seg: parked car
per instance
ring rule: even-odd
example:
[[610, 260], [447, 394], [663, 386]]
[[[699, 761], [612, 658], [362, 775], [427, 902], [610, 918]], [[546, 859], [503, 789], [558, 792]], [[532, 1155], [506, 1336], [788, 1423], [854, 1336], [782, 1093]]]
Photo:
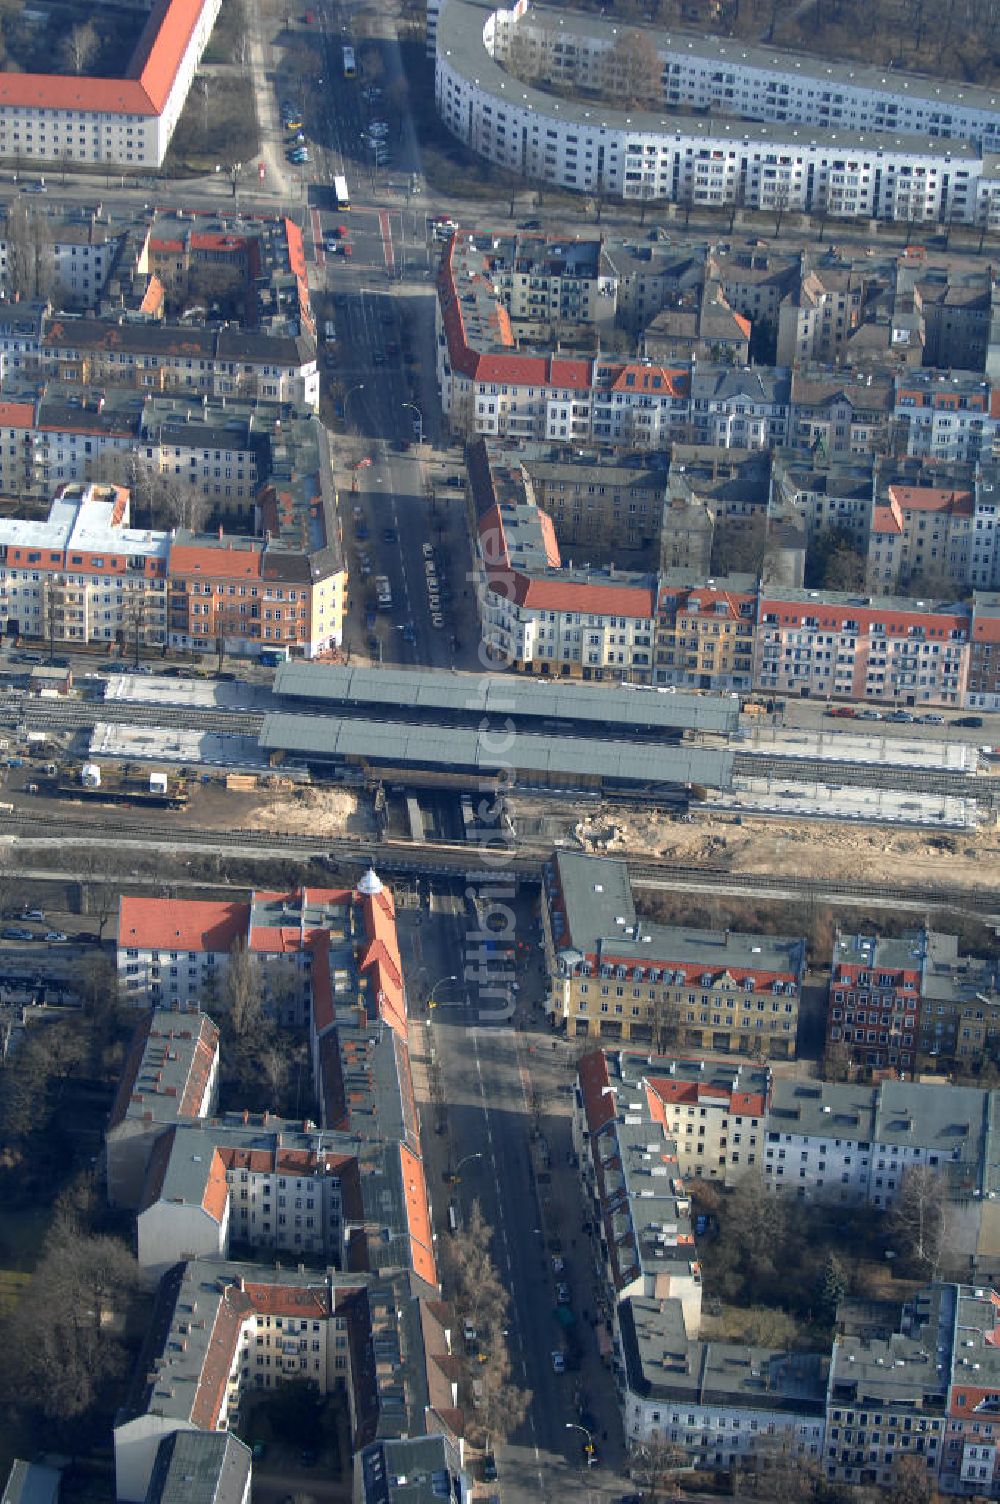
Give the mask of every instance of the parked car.
[[944, 717], [938, 713], [925, 714], [922, 718], [923, 724], [934, 725], [944, 725]]
[[909, 712], [902, 710], [898, 710], [891, 713], [888, 718], [891, 723], [905, 724], [912, 723], [915, 717]]
[[4, 928], [2, 934], [4, 939], [13, 940], [31, 940], [36, 938], [33, 931], [20, 926], [9, 926]]
[[68, 941], [68, 934], [57, 930], [50, 930], [45, 933], [44, 938], [47, 943], [59, 943]]
[[571, 1293], [569, 1285], [564, 1282], [560, 1282], [556, 1288], [556, 1292], [557, 1304], [566, 1306], [571, 1304]]
[[983, 719], [979, 716], [963, 716], [955, 719], [952, 723], [955, 727], [971, 729], [977, 729], [983, 727]]
[[870, 709], [858, 710], [856, 718], [859, 720], [880, 721], [884, 718], [882, 713], [876, 710]]
[[45, 912], [38, 908], [24, 908], [22, 918], [37, 921], [45, 921]]
[[498, 1480], [498, 1470], [494, 1454], [488, 1453], [483, 1457], [482, 1470], [483, 1480], [486, 1482], [493, 1482]]
[[564, 1352], [554, 1349], [551, 1353], [551, 1360], [553, 1371], [557, 1374], [564, 1374], [566, 1371], [566, 1364]]

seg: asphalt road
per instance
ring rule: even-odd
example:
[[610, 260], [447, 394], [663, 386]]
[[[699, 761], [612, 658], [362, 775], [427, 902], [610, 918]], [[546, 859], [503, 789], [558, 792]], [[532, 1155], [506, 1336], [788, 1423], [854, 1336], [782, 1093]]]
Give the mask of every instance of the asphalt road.
[[[454, 900], [435, 898], [436, 911], [401, 915], [401, 933], [414, 1010], [424, 1018], [440, 1068], [448, 1107], [446, 1136], [426, 1135], [429, 1175], [439, 1240], [447, 1239], [447, 1203], [454, 1198], [464, 1218], [476, 1198], [494, 1232], [493, 1257], [512, 1297], [509, 1337], [514, 1382], [532, 1392], [525, 1425], [497, 1454], [504, 1504], [555, 1504], [580, 1491], [595, 1501], [617, 1496], [624, 1487], [620, 1425], [611, 1375], [599, 1362], [591, 1317], [594, 1281], [589, 1245], [578, 1229], [585, 1212], [574, 1170], [566, 1163], [570, 1141], [567, 1097], [557, 1088], [570, 1080], [562, 1042], [554, 1049], [538, 1008], [542, 984], [534, 922], [526, 906], [515, 904], [516, 934], [528, 941], [519, 975], [519, 1016], [511, 1021], [492, 1019], [493, 1003], [480, 999], [478, 985], [438, 980], [463, 973], [475, 950], [467, 919]], [[560, 1240], [572, 1279], [582, 1367], [560, 1375], [553, 1371], [550, 1352], [564, 1345], [564, 1332], [555, 1316], [556, 1292], [550, 1252]], [[542, 1129], [551, 1149], [551, 1181], [537, 1184], [532, 1167], [532, 1118], [526, 1093], [529, 1068], [543, 1110]], [[581, 1432], [568, 1427], [577, 1423], [579, 1395], [595, 1418], [602, 1465], [590, 1470], [583, 1465]], [[462, 1164], [458, 1186], [445, 1185], [442, 1172]], [[428, 1011], [427, 996], [432, 988], [438, 1006]]]

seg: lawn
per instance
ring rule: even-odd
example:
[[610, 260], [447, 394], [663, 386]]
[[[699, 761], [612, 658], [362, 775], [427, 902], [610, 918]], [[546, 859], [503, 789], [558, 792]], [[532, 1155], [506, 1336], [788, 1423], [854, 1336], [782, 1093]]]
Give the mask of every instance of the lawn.
[[164, 177], [181, 176], [211, 172], [219, 165], [226, 172], [233, 163], [250, 161], [259, 154], [260, 136], [252, 78], [248, 75], [213, 76], [199, 75], [190, 91], [162, 168]]

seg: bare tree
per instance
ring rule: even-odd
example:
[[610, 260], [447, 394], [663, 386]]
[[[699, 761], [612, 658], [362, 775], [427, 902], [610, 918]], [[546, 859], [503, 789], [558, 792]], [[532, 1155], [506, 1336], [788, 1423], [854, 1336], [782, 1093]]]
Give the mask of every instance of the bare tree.
[[86, 1236], [70, 1217], [56, 1222], [43, 1256], [12, 1320], [9, 1341], [18, 1354], [18, 1395], [47, 1419], [61, 1426], [85, 1417], [115, 1384], [125, 1377], [128, 1355], [112, 1317], [139, 1285], [138, 1265], [125, 1244], [114, 1238]]
[[926, 1165], [912, 1165], [904, 1171], [898, 1196], [889, 1213], [889, 1224], [906, 1257], [926, 1275], [935, 1275], [943, 1252], [947, 1223], [946, 1188], [943, 1170]]
[[82, 866], [86, 875], [81, 885], [81, 897], [83, 910], [97, 921], [99, 938], [103, 940], [104, 930], [112, 914], [117, 908], [120, 889], [120, 880], [113, 853], [103, 848], [90, 848], [83, 853]]
[[73, 26], [61, 44], [60, 55], [63, 67], [68, 71], [80, 75], [86, 72], [96, 56], [101, 44], [99, 34], [92, 22], [86, 21]]
[[633, 105], [648, 108], [658, 108], [663, 102], [662, 64], [654, 41], [648, 32], [630, 29], [622, 33], [605, 59], [605, 93], [622, 106]]
[[673, 1489], [672, 1480], [677, 1470], [685, 1465], [687, 1458], [682, 1448], [660, 1437], [653, 1437], [646, 1441], [633, 1452], [630, 1461], [630, 1472], [633, 1479], [641, 1484], [649, 1504], [658, 1504], [659, 1499], [671, 1497]]
[[263, 1017], [263, 988], [259, 957], [247, 947], [246, 939], [238, 938], [230, 949], [224, 987], [225, 1002], [234, 1031], [238, 1037], [243, 1038], [256, 1032], [260, 1027]]
[[46, 216], [30, 206], [23, 199], [15, 199], [9, 206], [6, 221], [7, 262], [6, 282], [9, 293], [24, 299], [46, 298], [52, 290], [54, 279], [54, 263], [51, 232]]

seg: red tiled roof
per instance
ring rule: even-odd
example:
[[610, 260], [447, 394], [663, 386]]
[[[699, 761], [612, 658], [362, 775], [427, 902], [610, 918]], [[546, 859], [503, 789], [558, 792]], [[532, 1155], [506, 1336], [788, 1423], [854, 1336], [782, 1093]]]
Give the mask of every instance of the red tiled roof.
[[551, 517], [539, 508], [538, 517], [547, 563], [552, 567], [557, 568], [561, 567], [561, 557], [553, 521]]
[[901, 535], [902, 531], [901, 522], [891, 506], [877, 505], [873, 508], [872, 521], [872, 531], [876, 533]]
[[259, 579], [261, 574], [262, 549], [256, 548], [236, 547], [232, 545], [219, 547], [182, 544], [174, 544], [171, 549], [171, 571], [177, 576], [190, 575], [200, 578], [221, 579]]
[[251, 1314], [252, 1306], [247, 1294], [236, 1285], [227, 1290], [217, 1306], [212, 1331], [208, 1340], [205, 1359], [198, 1377], [197, 1387], [190, 1411], [191, 1422], [200, 1430], [214, 1430], [220, 1416], [228, 1379], [232, 1369], [244, 1323]]
[[381, 892], [363, 897], [363, 910], [368, 947], [359, 968], [363, 973], [371, 968], [373, 983], [376, 989], [380, 1014], [393, 1030], [403, 1038], [407, 1038], [407, 1022], [403, 983], [403, 974], [398, 942], [394, 905], [391, 893], [384, 887]]
[[972, 636], [975, 642], [1000, 642], [1000, 616], [983, 615], [975, 611]]
[[131, 59], [126, 78], [118, 79], [23, 73], [0, 73], [0, 106], [148, 116], [162, 113], [186, 49], [207, 0], [160, 0], [151, 13]]
[[217, 1149], [213, 1154], [209, 1172], [202, 1200], [202, 1207], [211, 1218], [219, 1225], [223, 1223], [228, 1197], [228, 1188], [223, 1160]]
[[428, 1196], [422, 1160], [406, 1146], [400, 1143], [399, 1151], [412, 1265], [414, 1272], [429, 1285], [436, 1286], [438, 1281]]
[[34, 404], [18, 402], [0, 402], [0, 427], [29, 428], [33, 426], [34, 418]]
[[513, 575], [513, 599], [519, 604], [539, 609], [580, 612], [598, 615], [613, 615], [644, 619], [655, 617], [655, 592], [651, 588], [583, 582], [535, 577], [515, 571]]
[[615, 391], [641, 392], [666, 396], [685, 397], [689, 392], [689, 374], [685, 371], [638, 364], [623, 365], [610, 388]]
[[973, 507], [972, 492], [965, 490], [958, 491], [941, 487], [916, 487], [889, 485], [888, 496], [905, 510], [931, 511], [946, 511], [954, 515], [972, 515]]
[[614, 1118], [616, 1111], [616, 1094], [606, 1089], [611, 1085], [604, 1051], [597, 1050], [582, 1057], [578, 1064], [578, 1074], [589, 1133], [593, 1135]]
[[195, 900], [149, 899], [125, 895], [120, 899], [118, 945], [132, 948], [182, 950], [194, 952], [227, 952], [236, 939], [246, 934], [250, 911], [248, 904]]

